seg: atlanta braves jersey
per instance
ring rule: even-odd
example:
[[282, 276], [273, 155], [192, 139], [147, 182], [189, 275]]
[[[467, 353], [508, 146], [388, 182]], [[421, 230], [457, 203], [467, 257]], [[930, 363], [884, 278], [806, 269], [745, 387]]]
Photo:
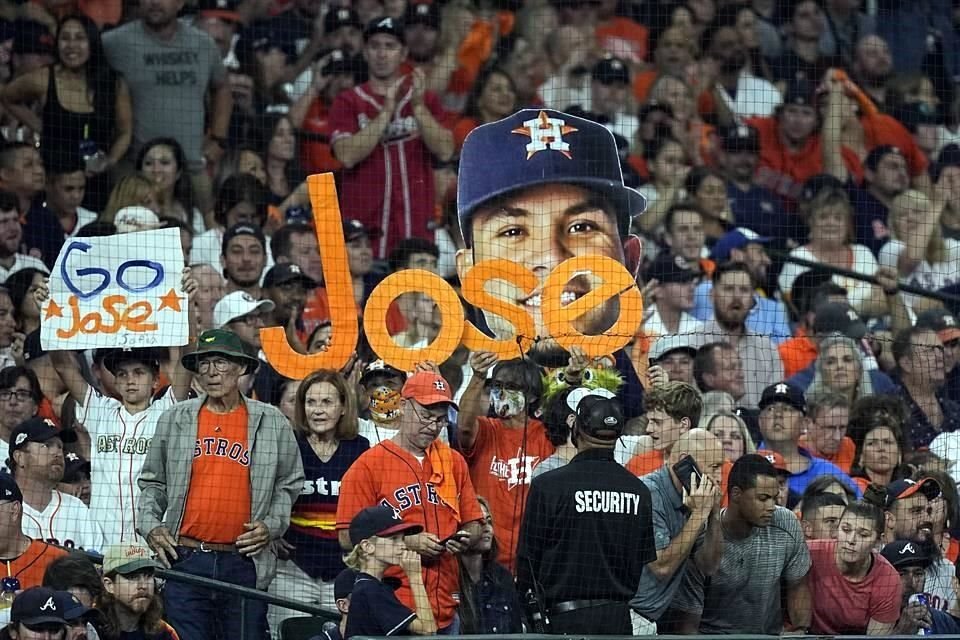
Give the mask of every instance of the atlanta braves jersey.
[[92, 483], [90, 509], [94, 518], [100, 525], [108, 544], [130, 543], [138, 540], [136, 529], [136, 503], [140, 493], [137, 481], [160, 415], [177, 402], [170, 387], [144, 411], [131, 415], [119, 400], [101, 394], [91, 386], [88, 390], [82, 407], [77, 407], [77, 420], [84, 425], [91, 437], [91, 477]]
[[53, 489], [50, 502], [42, 511], [38, 511], [24, 501], [23, 505], [22, 532], [29, 537], [68, 548], [76, 548], [91, 551], [103, 551], [105, 543], [103, 532], [93, 516], [91, 511], [80, 499]]

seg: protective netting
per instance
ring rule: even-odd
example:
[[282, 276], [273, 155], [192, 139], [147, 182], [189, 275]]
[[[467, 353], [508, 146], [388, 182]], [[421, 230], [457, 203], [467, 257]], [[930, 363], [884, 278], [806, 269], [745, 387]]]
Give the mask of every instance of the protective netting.
[[[0, 556], [0, 618], [17, 638], [66, 620], [68, 638], [146, 634], [195, 639], [458, 633], [575, 633], [893, 634], [960, 633], [956, 572], [960, 543], [960, 172], [960, 9], [945, 0], [198, 0], [32, 0], [0, 3]], [[156, 574], [160, 566], [327, 609], [332, 623], [290, 621], [303, 613]], [[73, 591], [95, 614], [39, 585]]]

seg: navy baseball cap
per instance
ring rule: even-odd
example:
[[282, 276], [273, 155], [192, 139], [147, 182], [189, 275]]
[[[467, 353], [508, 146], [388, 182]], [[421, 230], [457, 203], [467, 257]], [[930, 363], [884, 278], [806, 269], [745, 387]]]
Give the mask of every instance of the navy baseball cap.
[[408, 3], [403, 22], [405, 28], [415, 24], [423, 25], [435, 30], [439, 30], [441, 21], [440, 8], [438, 4], [430, 0], [420, 0]]
[[885, 544], [880, 553], [895, 569], [910, 567], [928, 567], [934, 562], [928, 545], [909, 540], [901, 539]]
[[919, 492], [930, 500], [934, 500], [942, 495], [942, 490], [939, 483], [934, 478], [924, 478], [919, 481], [915, 481], [910, 479], [904, 479], [892, 482], [886, 488], [886, 497], [885, 508], [889, 510], [897, 500], [910, 497]]
[[899, 147], [892, 145], [884, 144], [876, 147], [871, 150], [864, 161], [863, 166], [872, 171], [876, 171], [880, 161], [887, 155], [892, 154], [903, 156], [903, 152]]
[[115, 374], [121, 365], [126, 363], [133, 362], [144, 364], [155, 371], [160, 371], [161, 353], [159, 349], [147, 347], [145, 348], [132, 348], [126, 347], [112, 349], [104, 355], [102, 362], [103, 365], [110, 373]]
[[619, 401], [612, 399], [590, 394], [582, 398], [577, 406], [576, 415], [577, 422], [581, 430], [589, 436], [601, 440], [615, 440], [621, 436], [626, 424]]
[[34, 625], [47, 624], [66, 624], [55, 591], [46, 587], [39, 586], [25, 589], [15, 597], [10, 612], [10, 621], [14, 624]]
[[622, 84], [630, 84], [630, 74], [629, 67], [622, 59], [608, 55], [598, 61], [593, 67], [591, 71], [591, 78], [603, 84], [607, 85], [619, 83]]
[[639, 192], [624, 185], [617, 145], [610, 131], [600, 124], [561, 112], [548, 109], [523, 109], [504, 119], [475, 128], [466, 138], [460, 156], [457, 204], [462, 234], [469, 245], [471, 233], [471, 217], [477, 208], [492, 200], [529, 187], [555, 183], [578, 185], [595, 191], [608, 197], [616, 208], [618, 227], [621, 238], [629, 236], [632, 218], [645, 210], [647, 200]]
[[351, 544], [356, 545], [365, 540], [375, 536], [386, 537], [400, 533], [409, 534], [416, 534], [423, 531], [423, 527], [417, 524], [404, 522], [392, 508], [384, 505], [379, 505], [361, 510], [352, 520], [349, 527], [349, 535]]
[[225, 231], [222, 241], [222, 254], [226, 255], [227, 249], [230, 241], [239, 236], [250, 236], [255, 237], [263, 249], [266, 249], [266, 242], [265, 237], [262, 231], [259, 227], [246, 223], [238, 223]]
[[647, 268], [646, 275], [649, 280], [656, 280], [661, 283], [687, 283], [692, 282], [698, 278], [699, 272], [691, 268], [682, 256], [672, 254], [668, 251], [661, 251]]
[[751, 243], [761, 244], [768, 244], [772, 239], [768, 237], [760, 236], [751, 229], [741, 227], [729, 231], [719, 238], [712, 250], [710, 256], [718, 265], [728, 261], [732, 250], [739, 250], [744, 248]]
[[334, 596], [335, 600], [345, 599], [351, 595], [357, 577], [359, 572], [350, 568], [344, 568], [336, 577], [334, 581]]
[[7, 473], [0, 473], [0, 502], [23, 502], [22, 493], [12, 476]]
[[771, 385], [765, 388], [762, 393], [761, 399], [758, 404], [758, 408], [762, 411], [769, 406], [778, 403], [786, 404], [798, 410], [802, 413], [806, 414], [806, 403], [804, 395], [802, 391], [794, 385], [784, 382], [781, 382]]
[[352, 27], [361, 30], [362, 26], [358, 13], [354, 9], [347, 7], [340, 7], [335, 9], [331, 8], [324, 16], [324, 34], [330, 34], [343, 27]]
[[21, 449], [31, 442], [38, 443], [44, 443], [55, 437], [59, 437], [62, 442], [68, 443], [75, 442], [77, 438], [76, 433], [71, 430], [59, 430], [53, 421], [47, 418], [33, 417], [19, 424], [11, 433], [9, 445], [9, 454], [12, 458], [13, 453]]
[[788, 80], [785, 91], [783, 101], [783, 105], [814, 106], [815, 94], [815, 85], [810, 81], [803, 78], [795, 78]]
[[758, 131], [755, 127], [743, 124], [729, 126], [719, 131], [719, 136], [722, 150], [729, 152], [748, 152], [756, 154], [760, 152], [760, 144]]
[[401, 43], [405, 42], [403, 29], [401, 23], [397, 19], [388, 16], [373, 19], [369, 22], [363, 32], [364, 42], [374, 35], [382, 33], [393, 36], [398, 39]]

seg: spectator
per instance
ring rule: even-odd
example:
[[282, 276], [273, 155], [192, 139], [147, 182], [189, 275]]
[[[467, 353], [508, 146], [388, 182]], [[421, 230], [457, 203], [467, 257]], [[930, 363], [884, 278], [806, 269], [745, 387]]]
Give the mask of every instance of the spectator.
[[943, 388], [946, 377], [943, 345], [934, 330], [921, 327], [912, 327], [898, 333], [891, 348], [898, 368], [898, 380], [901, 396], [909, 408], [909, 423], [904, 427], [913, 449], [928, 446], [935, 436], [941, 433], [956, 431], [960, 426], [960, 404], [944, 395]]
[[[203, 172], [203, 158], [215, 163], [223, 153], [233, 101], [226, 79], [219, 49], [209, 36], [187, 23], [178, 21], [177, 15], [184, 5], [183, 0], [153, 0], [143, 16], [107, 33], [102, 40], [108, 63], [123, 77], [130, 89], [133, 115], [133, 137], [130, 152], [141, 155], [148, 142], [162, 136], [168, 136], [184, 145], [182, 156], [177, 159], [177, 171], [187, 173], [194, 182], [195, 191], [202, 210], [209, 204], [210, 183]], [[204, 230], [190, 209], [185, 207], [180, 218], [190, 221], [198, 233]], [[158, 74], [151, 70], [168, 58], [183, 60], [179, 65], [164, 65], [164, 71]], [[178, 84], [182, 73], [194, 78], [191, 83]], [[209, 115], [209, 128], [204, 130], [204, 114]], [[209, 110], [203, 107], [209, 90]], [[184, 58], [179, 52], [192, 52]]]
[[[845, 191], [828, 188], [818, 193], [811, 203], [809, 217], [810, 233], [808, 243], [791, 251], [791, 256], [805, 260], [856, 272], [868, 276], [874, 276], [880, 267], [868, 247], [855, 243], [851, 235], [852, 211]], [[849, 301], [858, 314], [865, 316], [884, 315], [887, 311], [887, 305], [880, 288], [869, 282], [835, 275], [832, 281], [847, 290]], [[809, 267], [787, 262], [779, 275], [779, 288], [786, 295], [791, 295], [794, 280]]]
[[891, 633], [899, 635], [936, 635], [957, 633], [960, 627], [955, 617], [937, 608], [913, 600], [912, 596], [925, 593], [926, 574], [934, 560], [927, 546], [917, 544], [908, 539], [891, 541], [883, 547], [881, 554], [897, 571], [901, 579], [902, 589], [898, 621]]
[[309, 292], [316, 286], [315, 282], [303, 273], [297, 265], [290, 263], [275, 265], [265, 274], [263, 285], [267, 298], [274, 302], [274, 308], [272, 312], [266, 314], [265, 321], [267, 326], [278, 326], [285, 327], [291, 344], [301, 343], [303, 339], [299, 338], [299, 329], [301, 325], [301, 317]]
[[739, 227], [749, 229], [759, 236], [777, 237], [783, 234], [782, 224], [783, 220], [776, 214], [781, 205], [779, 199], [766, 187], [759, 185], [756, 181], [760, 152], [759, 135], [756, 128], [748, 125], [736, 125], [721, 129], [719, 136], [718, 165], [726, 179], [727, 198], [735, 222]]
[[457, 122], [453, 129], [455, 149], [459, 152], [467, 135], [478, 126], [496, 121], [511, 115], [517, 108], [517, 93], [512, 77], [499, 67], [491, 67], [478, 75], [467, 98], [462, 117]]
[[[773, 239], [759, 236], [748, 228], [740, 227], [727, 232], [718, 239], [711, 249], [710, 258], [716, 265], [728, 262], [743, 262], [749, 269], [752, 277], [757, 286], [755, 293], [755, 307], [748, 316], [746, 322], [747, 329], [754, 333], [769, 335], [774, 342], [780, 344], [791, 335], [790, 330], [789, 318], [785, 304], [766, 292], [770, 289], [768, 273], [771, 263], [766, 247]], [[707, 321], [714, 316], [712, 297], [713, 282], [705, 280], [698, 285], [695, 296], [694, 316], [701, 320]]]
[[759, 448], [756, 453], [766, 458], [774, 467], [777, 473], [778, 487], [778, 491], [776, 502], [778, 506], [794, 509], [799, 501], [801, 496], [798, 492], [792, 490], [789, 485], [789, 481], [791, 474], [784, 457], [777, 451]]
[[756, 407], [762, 390], [771, 378], [780, 378], [783, 370], [779, 355], [771, 339], [763, 335], [750, 332], [745, 325], [746, 318], [756, 304], [754, 297], [755, 284], [748, 267], [743, 263], [728, 263], [717, 267], [712, 276], [713, 285], [712, 296], [714, 307], [714, 318], [707, 322], [703, 330], [708, 339], [724, 341], [734, 346], [742, 363], [749, 363], [745, 373], [745, 392], [742, 399], [743, 405], [749, 408]]
[[856, 633], [877, 636], [887, 635], [892, 632], [899, 616], [902, 586], [896, 571], [890, 563], [874, 549], [885, 529], [883, 512], [871, 503], [863, 501], [847, 505], [840, 520], [837, 540], [812, 540], [807, 543], [810, 550], [811, 565], [807, 580], [812, 593], [817, 595], [813, 599], [811, 631], [818, 634]]
[[[399, 631], [420, 635], [434, 635], [438, 630], [422, 571], [421, 559], [417, 552], [406, 547], [405, 539], [421, 534], [424, 526], [405, 522], [398, 514], [385, 505], [378, 505], [361, 510], [351, 521], [348, 535], [353, 548], [345, 560], [346, 564], [358, 573], [351, 596], [350, 604], [353, 614], [348, 616], [344, 636], [348, 639], [358, 635], [390, 635]], [[412, 609], [403, 603], [383, 581], [387, 570], [398, 566], [406, 580], [412, 593]]]
[[895, 396], [869, 396], [856, 402], [851, 409], [847, 433], [854, 443], [856, 451], [851, 473], [863, 490], [870, 484], [886, 485], [909, 474], [909, 469], [900, 466], [904, 461], [904, 452], [910, 452], [904, 438], [904, 430], [908, 416], [906, 407], [900, 399]]
[[725, 184], [721, 175], [717, 172], [707, 167], [694, 167], [687, 175], [685, 183], [685, 190], [703, 214], [704, 232], [708, 244], [713, 244], [730, 229], [733, 223], [733, 216], [727, 200]]
[[[47, 174], [47, 206], [58, 219], [67, 239], [71, 238], [83, 227], [96, 221], [99, 215], [82, 206], [88, 187], [88, 180], [78, 158], [76, 162], [67, 161], [58, 163], [55, 169], [50, 169]], [[109, 194], [105, 190], [97, 195], [101, 209]]]
[[[823, 318], [820, 323], [820, 334], [839, 333], [857, 341], [866, 335], [866, 326], [847, 303], [846, 290], [832, 282], [830, 273], [823, 271], [811, 270], [800, 275], [795, 282], [796, 295], [792, 297], [791, 302], [799, 317], [794, 337], [784, 342], [778, 348], [783, 362], [785, 377], [790, 378], [807, 369], [815, 362], [818, 351], [816, 314], [817, 309], [829, 309], [829, 321]], [[861, 337], [855, 337], [862, 330]], [[815, 281], [820, 283], [811, 287]]]
[[[461, 455], [436, 439], [447, 425], [449, 408], [456, 408], [447, 382], [436, 373], [421, 370], [410, 377], [402, 387], [397, 436], [373, 447], [358, 458], [343, 477], [337, 511], [337, 525], [341, 548], [355, 547], [360, 540], [351, 531], [358, 515], [371, 505], [388, 505], [403, 517], [406, 524], [415, 525], [424, 532], [405, 536], [406, 548], [429, 560], [422, 568], [422, 583], [438, 586], [427, 593], [439, 631], [457, 632], [453, 594], [459, 578], [454, 555], [463, 551], [477, 534], [482, 516], [465, 461]], [[412, 577], [407, 573], [397, 598], [409, 608], [415, 604], [411, 587]], [[416, 495], [407, 486], [421, 487], [426, 484], [426, 494], [415, 504]], [[355, 611], [350, 620], [359, 618], [355, 590], [351, 606]], [[388, 571], [387, 577], [399, 577], [395, 571]]]
[[161, 597], [156, 591], [155, 571], [161, 567], [160, 563], [151, 558], [151, 550], [140, 542], [123, 545], [112, 545], [105, 550], [103, 564], [103, 591], [97, 600], [97, 609], [104, 614], [108, 638], [148, 637], [158, 640], [177, 640], [178, 635], [170, 625], [163, 620], [163, 606]]
[[814, 456], [827, 460], [849, 475], [856, 455], [856, 444], [846, 435], [852, 402], [844, 394], [833, 392], [820, 393], [812, 392], [807, 394], [807, 407], [809, 418], [807, 433], [800, 439], [799, 444]]
[[884, 38], [876, 34], [870, 35], [865, 34], [860, 37], [856, 44], [851, 68], [853, 80], [858, 84], [877, 105], [884, 105], [887, 80], [893, 75], [894, 67], [894, 62], [889, 45]]
[[40, 307], [34, 293], [44, 285], [48, 273], [45, 268], [39, 269], [29, 267], [20, 270], [8, 278], [4, 285], [10, 295], [14, 308], [14, 314], [19, 332], [28, 336], [40, 329]]
[[374, 360], [365, 367], [358, 383], [358, 405], [359, 413], [368, 416], [359, 418], [359, 434], [370, 441], [371, 446], [394, 438], [397, 434], [397, 421], [400, 416], [400, 393], [407, 378], [406, 373], [387, 364], [382, 360]]
[[93, 607], [85, 605], [74, 595], [67, 591], [55, 591], [55, 599], [63, 614], [63, 618], [66, 623], [66, 633], [63, 640], [85, 640], [95, 634], [99, 637], [99, 632], [87, 619], [99, 618], [99, 613], [95, 613]]
[[[438, 246], [429, 240], [414, 237], [400, 240], [391, 252], [388, 260], [391, 272], [395, 273], [407, 269], [419, 269], [438, 274], [438, 262], [440, 255]], [[418, 307], [424, 298], [422, 294], [401, 295], [388, 309], [386, 321], [388, 332], [393, 336], [399, 335], [411, 327], [416, 331], [415, 323], [417, 319]]]
[[690, 201], [684, 201], [672, 206], [666, 211], [663, 223], [664, 237], [664, 242], [669, 249], [669, 253], [682, 257], [690, 268], [704, 275], [710, 276], [713, 267], [712, 262], [702, 259], [705, 252], [706, 237], [704, 231], [704, 214], [697, 205]]
[[805, 579], [811, 563], [798, 519], [786, 509], [775, 504], [778, 488], [777, 472], [767, 458], [751, 453], [735, 462], [728, 478], [728, 506], [724, 512], [723, 523], [725, 540], [718, 568], [708, 581], [704, 572], [693, 565], [688, 565], [683, 584], [672, 604], [682, 615], [680, 629], [694, 632], [697, 627], [704, 633], [758, 633], [779, 634], [783, 629], [784, 613], [781, 607], [781, 599], [785, 590], [786, 612], [793, 628], [804, 633], [809, 630], [811, 611], [811, 595]]
[[[381, 221], [380, 209], [388, 205], [385, 231], [373, 255], [384, 258], [397, 238], [414, 236], [427, 237], [427, 223], [433, 209], [434, 195], [430, 167], [432, 154], [442, 161], [448, 160], [453, 152], [453, 137], [439, 122], [442, 118], [441, 108], [435, 95], [425, 92], [425, 78], [422, 70], [414, 70], [408, 83], [399, 71], [406, 52], [402, 28], [394, 17], [371, 20], [365, 31], [364, 55], [370, 68], [371, 81], [338, 96], [331, 109], [332, 143], [335, 157], [346, 166], [342, 176], [341, 199], [350, 212], [367, 224]], [[383, 153], [375, 152], [385, 134], [391, 143], [407, 140], [411, 144], [384, 146]], [[383, 193], [369, 187], [374, 183], [384, 185]], [[370, 94], [378, 97], [369, 102], [363, 98]], [[394, 163], [406, 169], [395, 170]], [[403, 105], [395, 115], [395, 106]]]
[[664, 370], [670, 381], [676, 381], [694, 385], [694, 361], [697, 351], [695, 344], [699, 341], [696, 337], [688, 334], [677, 334], [675, 335], [665, 335], [655, 340], [648, 354], [649, 360]]
[[323, 279], [322, 265], [320, 261], [318, 244], [315, 231], [311, 226], [301, 223], [289, 223], [284, 225], [272, 235], [270, 243], [270, 251], [276, 264], [289, 263], [297, 265], [304, 274], [318, 283], [322, 283]]
[[[932, 510], [930, 503], [941, 497], [941, 488], [935, 480], [928, 478], [917, 481], [906, 479], [896, 481], [887, 486], [885, 507], [887, 518], [887, 528], [885, 534], [887, 540], [907, 539], [918, 545], [931, 545], [933, 533]], [[925, 594], [931, 607], [945, 611], [953, 610], [956, 606], [957, 596], [953, 586], [955, 575], [954, 564], [940, 555], [928, 567], [925, 578]]]
[[712, 342], [705, 345], [698, 350], [695, 358], [693, 375], [699, 390], [704, 393], [715, 391], [727, 392], [734, 401], [738, 402], [745, 396], [745, 378], [741, 359], [736, 350], [726, 342]]
[[728, 125], [747, 117], [755, 116], [764, 117], [772, 115], [781, 101], [780, 91], [767, 80], [757, 77], [749, 71], [749, 52], [735, 25], [721, 25], [705, 30], [702, 39], [705, 60], [714, 63], [716, 70], [715, 83], [707, 79], [703, 81], [713, 99], [718, 121]]
[[698, 426], [702, 409], [702, 400], [699, 392], [691, 385], [679, 382], [670, 382], [650, 390], [645, 399], [645, 408], [647, 420], [646, 431], [653, 441], [651, 450], [636, 456], [626, 465], [627, 469], [638, 476], [645, 476], [661, 468], [682, 435]]
[[214, 226], [197, 236], [190, 257], [190, 263], [204, 263], [218, 266], [224, 238], [226, 230], [240, 224], [250, 225], [262, 229], [267, 220], [267, 205], [268, 193], [262, 184], [250, 174], [238, 174], [227, 178], [221, 184], [218, 190], [213, 215]]
[[381, 229], [374, 227], [367, 227], [360, 221], [356, 219], [347, 219], [343, 221], [344, 239], [346, 244], [349, 269], [353, 283], [353, 291], [358, 310], [362, 311], [369, 296], [381, 278], [374, 270], [374, 259], [373, 240], [380, 238], [384, 235]]
[[627, 63], [619, 58], [608, 55], [595, 62], [590, 73], [591, 81], [587, 100], [577, 105], [582, 111], [590, 114], [591, 118], [607, 127], [613, 133], [631, 142], [636, 135], [639, 124], [637, 117], [627, 109], [631, 80], [631, 75]]
[[[106, 172], [124, 157], [130, 145], [132, 130], [130, 94], [126, 84], [107, 64], [97, 25], [85, 15], [71, 14], [59, 20], [56, 43], [56, 62], [51, 66], [38, 68], [6, 85], [0, 93], [0, 101], [36, 133], [41, 135], [40, 151], [45, 166], [49, 169], [63, 165], [62, 156], [77, 154], [90, 178], [90, 198], [86, 200], [87, 204], [99, 210], [107, 198], [109, 185]], [[33, 105], [39, 106], [40, 117], [30, 110]]]
[[907, 163], [902, 151], [897, 147], [889, 145], [882, 145], [872, 150], [865, 160], [864, 169], [864, 187], [850, 189], [850, 200], [854, 208], [854, 230], [856, 242], [870, 248], [875, 255], [880, 255], [882, 247], [888, 243], [893, 222], [890, 218], [890, 211], [896, 198], [909, 189], [910, 181]]
[[93, 607], [103, 591], [103, 584], [99, 570], [87, 554], [80, 551], [75, 551], [68, 554], [60, 555], [46, 566], [43, 576], [43, 585], [57, 591], [65, 591], [78, 598], [84, 606]]
[[23, 496], [14, 479], [6, 473], [0, 473], [0, 552], [9, 564], [8, 575], [10, 586], [3, 585], [4, 598], [11, 591], [16, 592], [40, 585], [47, 567], [56, 559], [67, 555], [66, 551], [42, 541], [30, 538], [22, 530], [23, 506]]
[[23, 229], [20, 222], [19, 202], [16, 195], [11, 192], [0, 190], [0, 228], [3, 232], [0, 236], [0, 282], [4, 283], [11, 275], [24, 268], [32, 268], [45, 271], [48, 269], [39, 258], [24, 254], [20, 252], [23, 235]]
[[[263, 590], [273, 577], [271, 541], [279, 539], [287, 528], [292, 506], [303, 485], [304, 474], [291, 428], [276, 408], [243, 397], [238, 388], [240, 375], [254, 371], [259, 361], [246, 353], [238, 337], [227, 330], [211, 330], [200, 335], [196, 350], [180, 358], [184, 368], [197, 374], [205, 395], [178, 404], [162, 414], [138, 482], [142, 491], [138, 504], [138, 532], [145, 537], [161, 563], [181, 571]], [[257, 600], [241, 605], [239, 596], [212, 595], [208, 590], [183, 583], [167, 583], [163, 595], [170, 622], [180, 636], [195, 638], [229, 637], [238, 634], [240, 626], [259, 637], [266, 635], [266, 604]], [[189, 454], [198, 438], [211, 444], [195, 457]], [[214, 455], [214, 444], [228, 456]], [[213, 632], [214, 625], [222, 625], [222, 635]]]
[[159, 394], [157, 390], [160, 374], [160, 357], [166, 355], [159, 349], [115, 349], [105, 354], [101, 362], [116, 382], [119, 399], [88, 384], [82, 374], [77, 358], [83, 354], [55, 350], [51, 355], [57, 372], [76, 404], [75, 412], [76, 430], [91, 442], [91, 474], [94, 487], [91, 513], [103, 531], [108, 544], [134, 543], [138, 540], [136, 529], [136, 502], [140, 492], [135, 481], [144, 462], [162, 413], [187, 396], [191, 381], [188, 371], [177, 365], [172, 383]]
[[193, 20], [193, 26], [209, 35], [219, 50], [223, 61], [225, 65], [235, 62], [233, 54], [234, 40], [244, 21], [238, 11], [238, 3], [233, 0], [204, 0], [196, 5], [197, 12]]
[[197, 284], [197, 289], [192, 300], [193, 311], [196, 315], [197, 333], [214, 328], [214, 313], [215, 307], [224, 294], [225, 282], [218, 269], [211, 264], [190, 264], [191, 273]]
[[834, 493], [826, 492], [809, 495], [809, 491], [805, 491], [801, 503], [801, 525], [806, 540], [837, 540], [840, 521], [847, 504], [844, 498]]
[[697, 428], [706, 430], [715, 436], [720, 442], [726, 462], [731, 464], [744, 455], [756, 452], [756, 446], [744, 420], [738, 415], [732, 411], [723, 410], [718, 412], [704, 415]]
[[[646, 635], [654, 632], [668, 633], [675, 622], [669, 608], [682, 583], [689, 566], [695, 566], [708, 575], [713, 575], [718, 566], [723, 545], [720, 517], [722, 449], [718, 438], [703, 430], [693, 429], [680, 436], [669, 455], [668, 463], [642, 479], [651, 492], [654, 534], [658, 558], [645, 567], [635, 596], [631, 603], [635, 635]], [[675, 465], [687, 457], [702, 471], [687, 478], [678, 477]]]
[[88, 507], [90, 507], [92, 486], [91, 481], [91, 463], [75, 452], [69, 452], [64, 455], [65, 463], [63, 477], [58, 485], [57, 489], [64, 493], [77, 497]]
[[[41, 403], [45, 400], [37, 376], [24, 366], [8, 366], [0, 370], [0, 456], [3, 461], [0, 465], [0, 471], [9, 470], [9, 448], [15, 428], [36, 415]], [[4, 297], [0, 296], [0, 302]]]
[[[344, 568], [341, 550], [333, 528], [341, 483], [347, 470], [371, 444], [366, 439], [357, 435], [356, 403], [353, 390], [339, 373], [328, 370], [318, 370], [304, 379], [297, 390], [293, 424], [304, 470], [305, 485], [293, 506], [290, 526], [280, 542], [280, 558], [276, 576], [270, 585], [270, 592], [278, 596], [308, 602], [327, 609], [336, 608], [335, 580]], [[280, 629], [283, 619], [303, 614], [272, 605], [268, 613], [271, 629]]]
[[[488, 352], [472, 352], [468, 361], [474, 373], [461, 398], [457, 424], [459, 445], [468, 464], [474, 488], [488, 499], [493, 514], [499, 551], [498, 562], [512, 569], [514, 565], [517, 537], [533, 472], [539, 462], [550, 457], [555, 452], [542, 422], [536, 418], [543, 392], [542, 372], [538, 366], [523, 358], [498, 362], [496, 355]], [[488, 405], [484, 406], [485, 395], [489, 396]]]
[[64, 242], [63, 230], [58, 219], [42, 202], [38, 197], [44, 188], [45, 174], [40, 154], [34, 146], [24, 143], [6, 143], [0, 147], [0, 189], [13, 193], [18, 199], [17, 211], [21, 214], [22, 237], [21, 244], [21, 252], [41, 260], [51, 268]]
[[226, 282], [227, 293], [244, 292], [256, 299], [261, 298], [261, 278], [267, 266], [266, 240], [260, 228], [250, 224], [240, 223], [227, 229], [223, 237], [220, 262]]
[[654, 68], [635, 75], [633, 86], [634, 96], [638, 104], [646, 102], [654, 84], [661, 76], [670, 75], [681, 77], [686, 73], [688, 67], [695, 62], [696, 43], [690, 36], [686, 29], [675, 27], [669, 27], [660, 34], [653, 46], [653, 56]]
[[485, 498], [478, 496], [483, 518], [480, 534], [470, 547], [458, 556], [460, 565], [461, 601], [458, 613], [461, 621], [461, 632], [465, 634], [489, 634], [522, 633], [520, 604], [511, 573], [495, 560], [498, 556], [497, 542], [494, 532], [494, 521], [489, 503]]
[[[669, 234], [668, 214], [675, 206], [679, 207], [685, 197], [684, 183], [691, 167], [691, 163], [684, 149], [676, 139], [666, 136], [653, 140], [643, 148], [643, 156], [650, 173], [650, 180], [638, 190], [647, 199], [648, 207], [636, 223], [644, 232], [652, 234], [662, 222]], [[692, 204], [683, 207], [683, 211], [697, 211]]]
[[51, 421], [39, 418], [31, 418], [18, 426], [11, 435], [10, 454], [11, 472], [23, 494], [23, 531], [28, 536], [41, 539], [70, 549], [78, 548], [96, 552], [105, 547], [104, 533], [89, 508], [76, 497], [61, 492], [55, 488], [63, 476], [63, 441], [76, 442], [76, 435], [71, 432], [59, 432]]
[[264, 159], [267, 179], [266, 185], [269, 191], [269, 203], [277, 205], [290, 195], [301, 179], [296, 169], [296, 146], [295, 129], [290, 119], [286, 115], [268, 114], [263, 116], [258, 123], [259, 136], [262, 144], [261, 155]]
[[794, 3], [789, 10], [789, 20], [783, 28], [787, 35], [785, 43], [786, 47], [779, 57], [770, 60], [770, 66], [774, 81], [782, 88], [792, 79], [799, 79], [811, 82], [819, 82], [829, 65], [820, 48], [820, 42], [828, 28], [823, 11], [819, 3], [809, 0]]
[[10, 609], [10, 623], [3, 628], [0, 632], [5, 639], [17, 640], [43, 637], [58, 640], [64, 640], [67, 622], [64, 620], [62, 608], [57, 604], [56, 593], [52, 590], [45, 587], [36, 586], [27, 589], [17, 594]]
[[792, 385], [782, 382], [771, 385], [764, 390], [760, 405], [760, 429], [763, 436], [763, 442], [758, 444], [758, 449], [769, 449], [782, 455], [789, 475], [789, 488], [798, 494], [802, 494], [807, 485], [814, 479], [822, 475], [832, 475], [837, 477], [851, 488], [856, 487], [849, 476], [834, 465], [822, 459], [817, 458], [799, 446], [799, 439], [807, 422], [806, 403], [802, 392]]
[[11, 67], [14, 79], [21, 75], [53, 63], [55, 54], [54, 47], [54, 39], [47, 24], [28, 18], [21, 17], [14, 20], [14, 35], [12, 45], [9, 50]]
[[[645, 310], [645, 319], [642, 326], [644, 335], [651, 339], [680, 334], [690, 334], [689, 339], [693, 346], [699, 345], [704, 324], [690, 314], [694, 306], [694, 292], [699, 273], [692, 268], [683, 256], [673, 254], [668, 251], [662, 251], [647, 268], [645, 276], [648, 283], [655, 283], [655, 288], [650, 298], [653, 304], [649, 304]], [[679, 224], [675, 216], [674, 223]]]
[[870, 373], [865, 370], [862, 354], [856, 342], [846, 336], [833, 334], [819, 341], [820, 353], [815, 363], [816, 373], [809, 387], [804, 389], [805, 393], [816, 394], [835, 392], [842, 394], [852, 403], [860, 398], [872, 395], [874, 391]]
[[213, 316], [216, 328], [229, 331], [241, 341], [249, 354], [257, 354], [256, 358], [262, 363], [266, 360], [262, 350], [260, 331], [265, 325], [265, 317], [275, 308], [275, 304], [269, 299], [256, 299], [243, 291], [235, 291], [222, 298], [216, 305]]
[[114, 223], [115, 215], [121, 210], [129, 206], [142, 206], [155, 212], [162, 211], [159, 201], [158, 187], [151, 179], [140, 173], [133, 173], [119, 179], [114, 186], [109, 198], [98, 220], [105, 223]]
[[[896, 270], [900, 283], [907, 284], [929, 290], [941, 289], [954, 284], [958, 281], [957, 269], [960, 264], [960, 241], [944, 238], [939, 219], [942, 204], [933, 202], [924, 193], [908, 189], [893, 199], [890, 213], [891, 239], [880, 249], [879, 260], [881, 266]], [[904, 302], [912, 309], [920, 301], [916, 295], [909, 295]]]
[[820, 41], [820, 49], [825, 56], [839, 56], [847, 67], [853, 62], [855, 45], [860, 37], [873, 34], [876, 30], [875, 17], [860, 10], [861, 5], [857, 1], [845, 0], [827, 0], [824, 4], [823, 13], [828, 28], [823, 31]]
[[202, 213], [198, 208], [192, 183], [187, 168], [187, 161], [183, 147], [176, 139], [162, 137], [149, 140], [142, 145], [136, 159], [135, 165], [137, 170], [153, 180], [156, 186], [157, 205], [160, 214], [186, 222], [192, 227], [196, 235], [202, 235], [206, 229]]

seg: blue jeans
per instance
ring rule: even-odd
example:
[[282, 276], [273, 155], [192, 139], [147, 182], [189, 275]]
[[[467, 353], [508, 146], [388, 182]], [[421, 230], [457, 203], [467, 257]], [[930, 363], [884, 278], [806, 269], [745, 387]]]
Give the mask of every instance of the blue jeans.
[[[182, 640], [240, 640], [242, 629], [245, 640], [265, 640], [267, 636], [266, 602], [249, 599], [242, 605], [240, 597], [167, 579], [163, 592], [165, 618], [174, 628]], [[179, 558], [172, 566], [174, 570], [250, 588], [256, 588], [256, 573], [253, 561], [237, 553], [219, 552], [205, 552], [178, 546], [176, 550]]]

